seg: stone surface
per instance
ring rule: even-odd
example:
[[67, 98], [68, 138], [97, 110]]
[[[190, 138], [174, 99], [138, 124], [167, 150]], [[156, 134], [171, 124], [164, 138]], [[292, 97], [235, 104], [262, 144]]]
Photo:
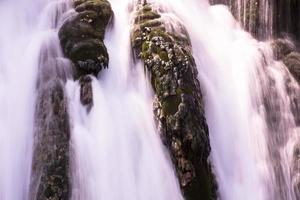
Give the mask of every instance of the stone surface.
[[35, 127], [34, 150], [32, 166], [31, 187], [31, 193], [30, 200], [68, 200], [70, 192], [69, 175], [69, 149], [70, 129], [68, 112], [67, 107], [67, 99], [64, 93], [64, 86], [60, 79], [53, 79], [45, 85], [43, 84], [38, 92], [35, 120]]
[[286, 56], [283, 60], [284, 63], [288, 68], [291, 73], [300, 84], [300, 53], [296, 52], [292, 52]]
[[87, 107], [87, 111], [89, 112], [93, 106], [93, 99], [92, 82], [92, 78], [89, 76], [84, 76], [79, 79], [80, 87], [80, 98], [82, 105], [86, 106]]
[[72, 60], [75, 65], [75, 69], [77, 77], [82, 75], [91, 74], [97, 75], [101, 70], [108, 67], [109, 57], [105, 46], [103, 40], [105, 35], [105, 31], [108, 24], [112, 17], [113, 13], [110, 5], [108, 1], [104, 0], [75, 0], [74, 4], [77, 14], [67, 21], [61, 28], [59, 32], [59, 36], [61, 43], [62, 48], [65, 55]]
[[97, 76], [102, 69], [108, 68], [109, 56], [104, 42], [105, 32], [108, 25], [113, 15], [110, 3], [106, 0], [75, 0], [74, 3], [76, 14], [64, 23], [59, 32], [59, 37], [64, 54], [74, 63], [74, 75], [75, 79], [79, 79], [80, 85], [81, 86], [80, 93], [81, 103], [87, 107], [87, 111], [90, 111], [93, 105], [93, 97], [91, 79], [86, 75], [92, 75]]
[[176, 33], [167, 31], [158, 13], [152, 9], [150, 4], [139, 5], [136, 11], [135, 24], [132, 31], [131, 38], [132, 44], [136, 57], [144, 61], [145, 68], [149, 71], [151, 78], [151, 82], [155, 93], [154, 108], [155, 115], [163, 142], [169, 151], [177, 173], [182, 191], [187, 200], [215, 199], [216, 186], [209, 161], [210, 148], [208, 132], [208, 128], [204, 115], [204, 111], [199, 81], [197, 79], [197, 69], [192, 54], [189, 38], [183, 26], [176, 28]]

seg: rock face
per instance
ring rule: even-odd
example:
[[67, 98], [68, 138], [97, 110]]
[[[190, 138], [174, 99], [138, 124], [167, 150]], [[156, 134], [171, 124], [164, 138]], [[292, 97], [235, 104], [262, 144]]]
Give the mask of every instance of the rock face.
[[296, 52], [292, 52], [286, 56], [283, 60], [283, 61], [288, 68], [291, 73], [292, 73], [296, 80], [300, 83], [300, 53]]
[[76, 0], [74, 4], [77, 14], [65, 23], [62, 27], [59, 32], [59, 36], [61, 43], [62, 48], [65, 55], [72, 60], [75, 65], [76, 71], [79, 76], [87, 74], [92, 74], [97, 75], [100, 70], [108, 67], [108, 63], [109, 59], [108, 55], [107, 50], [103, 42], [106, 27], [110, 20], [112, 15], [112, 11], [109, 2], [105, 0]]
[[61, 58], [60, 59], [50, 41], [47, 45], [43, 46], [43, 50], [41, 52], [38, 77], [37, 90], [37, 96], [35, 112], [34, 133], [34, 149], [32, 163], [32, 170], [30, 186], [30, 200], [68, 200], [70, 192], [69, 163], [69, 153], [70, 127], [67, 103], [68, 103], [65, 93], [64, 84], [69, 71], [66, 67], [68, 66]]
[[35, 139], [33, 161], [31, 187], [32, 194], [30, 199], [33, 200], [49, 199], [54, 200], [65, 200], [69, 199], [70, 190], [69, 185], [69, 145], [70, 133], [69, 118], [67, 110], [67, 100], [64, 94], [64, 87], [60, 80], [56, 79], [48, 83], [48, 86], [40, 90], [37, 102], [36, 113], [36, 121]]
[[59, 32], [59, 36], [62, 48], [65, 55], [67, 57], [74, 63], [75, 78], [80, 79], [81, 91], [81, 102], [86, 106], [89, 111], [93, 105], [92, 96], [91, 78], [84, 77], [90, 75], [96, 76], [103, 69], [108, 68], [109, 56], [103, 41], [104, 39], [106, 27], [111, 19], [113, 14], [110, 4], [107, 0], [74, 0], [75, 11], [78, 12], [62, 26]]
[[154, 106], [156, 119], [159, 126], [162, 140], [169, 151], [177, 173], [182, 191], [187, 200], [214, 199], [216, 187], [214, 179], [208, 159], [210, 152], [208, 129], [205, 118], [199, 81], [197, 79], [197, 69], [192, 55], [190, 42], [187, 34], [183, 26], [177, 24], [176, 33], [166, 29], [162, 20], [157, 12], [153, 10], [151, 4], [138, 4], [131, 37], [132, 45], [136, 56], [144, 61], [144, 66], [149, 72], [151, 77], [151, 81], [155, 94]]

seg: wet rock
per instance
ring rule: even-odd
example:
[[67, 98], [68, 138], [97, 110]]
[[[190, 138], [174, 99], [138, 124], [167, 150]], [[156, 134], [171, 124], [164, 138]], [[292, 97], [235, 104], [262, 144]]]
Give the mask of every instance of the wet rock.
[[70, 19], [66, 21], [61, 28], [59, 32], [59, 36], [61, 43], [62, 48], [65, 55], [72, 60], [75, 65], [76, 76], [79, 77], [83, 75], [90, 74], [96, 75], [103, 69], [108, 68], [109, 57], [105, 46], [103, 40], [105, 35], [105, 31], [108, 24], [112, 17], [113, 13], [110, 5], [107, 0], [75, 0], [74, 4], [77, 14]]
[[75, 74], [74, 72], [75, 79], [80, 79], [81, 93], [81, 101], [83, 105], [87, 106], [87, 110], [90, 111], [93, 105], [92, 88], [91, 80], [85, 75], [92, 75], [97, 76], [101, 70], [108, 68], [109, 56], [104, 42], [105, 32], [108, 25], [113, 15], [110, 3], [106, 0], [75, 0], [74, 3], [75, 11], [78, 13], [64, 23], [59, 32], [59, 37], [64, 54], [73, 62]]
[[64, 89], [64, 84], [59, 78], [55, 78], [48, 82], [40, 85], [38, 92], [35, 117], [35, 126], [34, 149], [32, 165], [32, 170], [30, 189], [31, 188], [30, 200], [39, 200], [43, 199], [47, 200], [65, 200], [69, 199], [70, 191], [69, 166], [69, 151], [70, 129], [69, 119], [67, 105], [67, 100]]
[[284, 63], [287, 67], [291, 73], [300, 84], [300, 53], [296, 52], [292, 52], [286, 56], [283, 60]]
[[283, 39], [275, 39], [271, 44], [275, 58], [278, 60], [282, 60], [283, 59], [289, 54], [293, 51], [295, 51], [295, 49], [294, 45], [291, 41]]
[[87, 107], [87, 111], [89, 112], [93, 106], [93, 99], [92, 82], [92, 78], [89, 76], [84, 76], [79, 79], [80, 86], [80, 98], [82, 105], [86, 106]]
[[[300, 146], [298, 141], [298, 145], [296, 145], [294, 149], [293, 160], [293, 164], [291, 174], [292, 172], [292, 184], [295, 196], [296, 196], [296, 199], [300, 199]], [[299, 127], [298, 130], [296, 130], [299, 134], [300, 130]]]
[[210, 148], [208, 132], [208, 127], [204, 115], [204, 111], [199, 81], [197, 79], [197, 69], [192, 54], [191, 46], [186, 31], [182, 31], [184, 34], [168, 31], [164, 28], [164, 22], [156, 11], [152, 9], [151, 4], [139, 5], [138, 3], [136, 13], [135, 24], [132, 30], [131, 40], [134, 51], [137, 58], [141, 58], [144, 62], [145, 68], [150, 72], [152, 86], [155, 92], [154, 109], [155, 117], [157, 121], [163, 143], [168, 148], [178, 176], [180, 185], [184, 195], [187, 200], [213, 199], [216, 198], [216, 185], [210, 164], [208, 159], [210, 152]]

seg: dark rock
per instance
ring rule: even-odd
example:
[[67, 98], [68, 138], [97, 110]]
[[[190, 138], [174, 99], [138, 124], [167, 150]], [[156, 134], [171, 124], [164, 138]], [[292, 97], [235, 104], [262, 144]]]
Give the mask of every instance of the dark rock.
[[49, 199], [54, 200], [68, 200], [70, 195], [69, 164], [69, 151], [70, 129], [69, 119], [67, 105], [67, 99], [65, 95], [63, 82], [60, 80], [55, 78], [41, 85], [38, 91], [37, 103], [35, 117], [35, 127], [34, 150], [32, 166], [31, 189], [30, 199], [33, 200]]
[[74, 2], [75, 10], [79, 13], [64, 23], [59, 32], [59, 36], [61, 43], [62, 48], [65, 55], [72, 60], [75, 65], [77, 76], [78, 77], [82, 76], [80, 75], [92, 74], [96, 76], [101, 70], [108, 67], [109, 57], [105, 46], [103, 40], [105, 35], [105, 31], [108, 24], [113, 14], [110, 4], [107, 0], [77, 0]]
[[295, 51], [295, 49], [294, 45], [291, 41], [284, 39], [275, 39], [271, 44], [275, 58], [275, 59], [280, 60], [281, 60], [293, 51]]
[[86, 106], [87, 107], [87, 111], [89, 112], [93, 106], [93, 99], [92, 82], [92, 78], [89, 76], [84, 76], [80, 78], [79, 81], [81, 87], [80, 88], [80, 98], [82, 105]]
[[144, 61], [145, 68], [149, 71], [153, 88], [155, 93], [154, 109], [155, 115], [163, 142], [169, 151], [179, 179], [180, 185], [186, 199], [189, 200], [212, 199], [216, 198], [216, 186], [214, 178], [208, 158], [210, 153], [210, 148], [208, 132], [208, 128], [204, 115], [204, 111], [199, 81], [197, 79], [197, 69], [192, 54], [189, 38], [183, 26], [181, 24], [184, 35], [165, 30], [164, 23], [158, 14], [152, 9], [150, 4], [140, 5], [138, 3], [135, 21], [131, 36], [131, 40], [135, 55]]
[[284, 64], [288, 67], [288, 68], [291, 73], [300, 84], [300, 53], [294, 52], [293, 52], [289, 54], [283, 59]]

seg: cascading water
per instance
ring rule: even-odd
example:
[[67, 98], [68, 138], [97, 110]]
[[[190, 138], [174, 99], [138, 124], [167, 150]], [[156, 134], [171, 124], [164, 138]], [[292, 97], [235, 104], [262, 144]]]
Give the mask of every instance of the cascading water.
[[43, 109], [49, 109], [47, 107], [49, 100], [44, 98], [46, 90], [50, 95], [52, 92], [49, 86], [50, 80], [59, 79], [60, 76], [66, 76], [68, 73], [69, 61], [63, 57], [60, 47], [57, 34], [58, 29], [64, 18], [63, 14], [71, 8], [68, 1], [34, 1], [21, 1], [4, 1], [0, 2], [1, 18], [6, 19], [0, 31], [1, 36], [0, 41], [1, 45], [0, 52], [1, 61], [0, 62], [0, 104], [0, 132], [1, 138], [0, 157], [2, 161], [1, 167], [0, 190], [0, 200], [10, 200], [31, 199], [35, 194], [31, 190], [39, 181], [39, 172], [31, 172], [32, 163], [33, 147], [34, 143], [39, 143], [41, 139], [38, 132], [43, 125], [40, 124], [42, 110], [37, 107], [34, 102], [44, 102]]
[[210, 6], [205, 2], [185, 2], [179, 1], [161, 1], [161, 5], [165, 5], [165, 9], [173, 10], [183, 21], [190, 35], [204, 92], [206, 99], [206, 113], [210, 131], [213, 163], [219, 186], [220, 198], [225, 199], [296, 199], [293, 183], [293, 152], [298, 139], [299, 130], [297, 130], [290, 91], [297, 94], [299, 90], [298, 84], [293, 80], [283, 64], [274, 60], [269, 45], [258, 42], [240, 28], [225, 6]]
[[113, 27], [108, 31], [106, 42], [110, 56], [110, 69], [100, 72], [98, 79], [92, 80], [94, 105], [89, 114], [80, 102], [80, 90], [78, 82], [69, 81], [68, 86], [70, 102], [70, 110], [73, 127], [71, 143], [72, 147], [73, 173], [72, 200], [90, 200], [105, 199], [114, 200], [125, 199], [136, 200], [167, 199], [178, 200], [182, 198], [175, 174], [165, 153], [154, 125], [151, 108], [151, 93], [141, 64], [134, 65], [131, 59], [129, 34], [130, 30], [129, 3], [115, 0], [110, 2], [115, 13]]
[[[294, 100], [299, 98], [299, 86], [281, 62], [275, 61], [269, 44], [259, 42], [243, 31], [225, 6], [210, 6], [208, 1], [156, 0], [158, 11], [167, 10], [172, 14], [162, 14], [166, 20], [172, 20], [176, 16], [183, 22], [190, 36], [205, 99], [206, 115], [210, 132], [210, 140], [212, 149], [211, 158], [218, 184], [220, 199], [229, 200], [251, 199], [260, 200], [295, 200], [300, 197], [297, 188], [299, 174], [295, 156], [299, 156], [299, 130], [295, 118], [299, 117]], [[175, 174], [168, 155], [162, 145], [154, 123], [152, 111], [152, 93], [141, 63], [133, 63], [131, 54], [129, 36], [131, 26], [130, 13], [134, 5], [132, 1], [110, 0], [115, 16], [106, 38], [106, 43], [110, 57], [109, 69], [101, 71], [97, 79], [92, 77], [93, 106], [90, 111], [80, 103], [80, 87], [78, 81], [66, 80], [66, 91], [69, 102], [69, 112], [71, 128], [71, 200], [117, 200], [183, 199]], [[15, 1], [5, 0], [0, 3], [0, 16], [3, 20], [0, 31], [0, 173], [0, 200], [15, 200], [26, 199], [32, 192], [30, 186], [31, 176], [36, 175], [31, 170], [35, 129], [39, 120], [39, 108], [35, 103], [44, 102], [40, 109], [48, 111], [49, 101], [42, 99], [44, 91], [47, 95], [53, 81], [58, 80], [63, 92], [65, 79], [69, 78], [69, 61], [63, 58], [57, 34], [58, 29], [64, 20], [73, 14], [69, 1], [65, 0], [52, 1], [48, 0]], [[259, 8], [251, 7], [252, 12], [264, 13], [260, 19], [255, 19], [245, 15], [244, 8], [248, 6], [245, 1], [237, 0], [237, 5], [241, 23], [250, 25], [246, 29], [251, 31], [254, 23], [261, 22], [257, 33], [268, 39], [271, 33], [265, 27], [271, 28], [274, 24], [270, 16], [273, 11], [267, 1], [261, 1]], [[48, 128], [52, 121], [48, 118], [44, 122]], [[49, 107], [48, 117], [54, 115]]]

